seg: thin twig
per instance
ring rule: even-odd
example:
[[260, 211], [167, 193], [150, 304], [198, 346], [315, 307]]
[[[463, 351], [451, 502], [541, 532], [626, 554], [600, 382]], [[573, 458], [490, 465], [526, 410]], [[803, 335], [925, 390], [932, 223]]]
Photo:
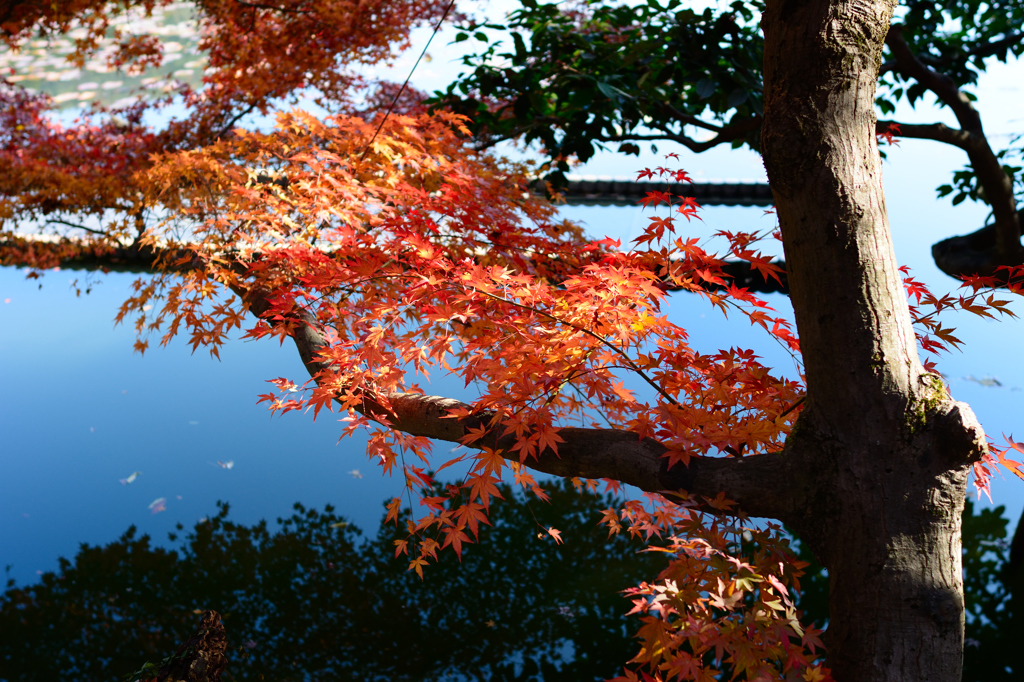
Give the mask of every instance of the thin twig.
[[359, 158], [360, 163], [364, 159], [366, 155], [382, 128], [387, 119], [392, 112], [398, 100], [404, 92], [412, 76], [426, 52], [433, 39], [455, 3], [455, 0], [451, 0], [434, 30], [409, 73], [398, 93], [394, 97], [388, 109], [371, 139], [367, 144]]
[[82, 225], [59, 219], [48, 219], [46, 224], [61, 224], [86, 231], [98, 235], [105, 236], [106, 232], [87, 227]]
[[780, 414], [778, 418], [781, 418], [786, 416], [802, 404], [803, 404], [806, 398], [806, 394], [795, 402], [789, 407]]

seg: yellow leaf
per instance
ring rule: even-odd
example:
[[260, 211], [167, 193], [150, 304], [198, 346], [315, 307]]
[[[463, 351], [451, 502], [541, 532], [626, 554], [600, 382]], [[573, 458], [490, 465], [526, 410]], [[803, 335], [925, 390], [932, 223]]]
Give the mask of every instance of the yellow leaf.
[[827, 675], [822, 670], [820, 666], [816, 666], [806, 670], [803, 677], [807, 682], [820, 682], [826, 679]]

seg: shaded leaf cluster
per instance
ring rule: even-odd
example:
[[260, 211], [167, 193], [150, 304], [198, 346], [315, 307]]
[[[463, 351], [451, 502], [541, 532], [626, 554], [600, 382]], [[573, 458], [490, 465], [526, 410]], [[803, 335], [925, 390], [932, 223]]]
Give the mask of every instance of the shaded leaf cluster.
[[[623, 150], [636, 152], [639, 148], [629, 140], [672, 139], [682, 137], [686, 117], [710, 116], [712, 120], [744, 120], [761, 115], [761, 81], [762, 43], [756, 22], [762, 4], [734, 2], [726, 13], [696, 12], [677, 0], [650, 0], [631, 7], [593, 1], [568, 12], [560, 5], [524, 1], [505, 24], [469, 25], [464, 30], [488, 41], [484, 50], [463, 60], [470, 70], [433, 101], [471, 116], [489, 142], [512, 139], [541, 143], [561, 171], [568, 170], [563, 160], [573, 157], [586, 162], [603, 143], [626, 142]], [[757, 146], [757, 130], [736, 142]]]

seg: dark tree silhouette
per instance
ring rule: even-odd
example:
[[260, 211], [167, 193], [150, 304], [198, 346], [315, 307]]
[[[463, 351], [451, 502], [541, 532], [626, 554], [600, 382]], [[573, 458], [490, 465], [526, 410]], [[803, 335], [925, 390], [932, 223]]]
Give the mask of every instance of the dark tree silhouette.
[[[635, 623], [623, 616], [629, 602], [601, 587], [610, 583], [626, 587], [658, 570], [658, 559], [621, 535], [610, 538], [594, 522], [597, 508], [612, 501], [576, 492], [564, 482], [550, 490], [552, 503], [527, 502], [506, 487], [492, 517], [495, 528], [464, 551], [462, 565], [449, 553], [427, 571], [423, 581], [406, 569], [407, 561], [388, 559], [394, 540], [402, 537], [392, 525], [382, 526], [375, 537], [361, 543], [360, 532], [327, 509], [321, 512], [296, 505], [295, 513], [272, 531], [265, 522], [245, 527], [229, 520], [228, 506], [175, 542], [177, 550], [159, 549], [133, 529], [105, 547], [83, 546], [73, 561], [61, 559], [59, 572], [45, 574], [37, 585], [9, 588], [0, 601], [0, 681], [27, 682], [62, 679], [112, 680], [137, 669], [136, 680], [153, 676], [189, 644], [201, 607], [222, 609], [229, 641], [226, 680], [421, 680], [460, 676], [475, 680], [592, 680], [608, 678], [635, 652]], [[967, 613], [964, 682], [998, 682], [1019, 679], [1021, 667], [1010, 653], [1024, 632], [1019, 586], [1024, 575], [1007, 542], [1004, 508], [974, 510], [968, 499], [962, 522]], [[801, 560], [810, 562], [798, 602], [808, 621], [824, 626], [828, 619], [828, 576], [802, 542], [793, 543]], [[539, 527], [556, 523], [566, 527], [564, 546], [538, 538]], [[1019, 525], [1014, 542], [1024, 537]]]
[[[612, 505], [611, 498], [578, 493], [566, 483], [550, 486], [551, 504], [525, 501], [506, 486], [492, 512], [493, 529], [463, 551], [461, 566], [453, 553], [443, 553], [421, 581], [404, 560], [394, 560], [394, 539], [405, 536], [389, 524], [363, 543], [357, 530], [327, 508], [321, 512], [300, 506], [275, 529], [262, 522], [248, 527], [230, 521], [226, 503], [215, 516], [173, 540], [175, 550], [156, 547], [132, 527], [118, 540], [102, 547], [83, 546], [73, 561], [61, 558], [59, 571], [45, 574], [37, 585], [9, 588], [0, 600], [0, 681], [19, 682], [66, 680], [111, 681], [137, 669], [144, 680], [194, 632], [200, 610], [213, 609], [222, 614], [229, 645], [226, 680], [428, 680], [454, 676], [495, 680], [593, 680], [611, 677], [636, 651], [636, 621], [623, 616], [631, 604], [616, 592], [656, 574], [663, 561], [624, 536], [607, 537], [607, 530], [597, 525], [599, 508]], [[558, 546], [538, 527], [558, 524], [566, 543]]]

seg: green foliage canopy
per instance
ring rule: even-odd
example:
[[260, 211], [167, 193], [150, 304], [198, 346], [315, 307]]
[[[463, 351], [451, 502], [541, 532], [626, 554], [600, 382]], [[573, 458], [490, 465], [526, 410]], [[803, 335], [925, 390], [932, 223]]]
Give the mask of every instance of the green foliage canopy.
[[[509, 139], [542, 146], [558, 185], [573, 158], [586, 162], [598, 149], [617, 144], [619, 152], [639, 153], [639, 143], [674, 141], [697, 153], [724, 143], [758, 150], [763, 99], [763, 37], [759, 28], [762, 0], [737, 0], [722, 8], [695, 11], [681, 0], [650, 0], [628, 4], [598, 0], [551, 4], [530, 0], [524, 0], [504, 23], [467, 24], [456, 40], [484, 42], [482, 50], [463, 59], [469, 70], [431, 101], [474, 117], [476, 134], [490, 144]], [[1024, 5], [1016, 0], [905, 0], [896, 15], [904, 42], [922, 64], [949, 79], [969, 101], [975, 98], [970, 91], [993, 58], [1002, 61], [1024, 54]], [[897, 60], [890, 44], [882, 56], [877, 103], [881, 115], [890, 115], [901, 100], [915, 106], [931, 88]], [[954, 202], [986, 199], [970, 166], [939, 190], [942, 196], [953, 193]], [[1021, 169], [1011, 163], [1022, 151], [1012, 144], [998, 153], [1013, 178]], [[903, 130], [904, 135], [936, 138], [928, 131]]]

